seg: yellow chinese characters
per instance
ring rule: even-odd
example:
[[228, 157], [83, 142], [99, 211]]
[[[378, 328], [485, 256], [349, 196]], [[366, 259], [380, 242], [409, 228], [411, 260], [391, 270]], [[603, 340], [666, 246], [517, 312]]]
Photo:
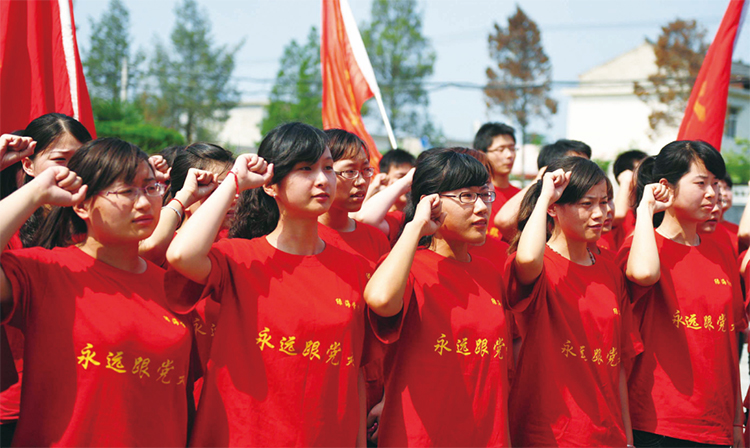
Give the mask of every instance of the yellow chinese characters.
[[139, 378], [143, 378], [144, 375], [150, 378], [150, 374], [148, 372], [148, 366], [151, 360], [148, 358], [137, 357], [134, 362], [134, 366], [131, 372], [134, 374], [139, 375]]
[[328, 358], [325, 363], [330, 363], [333, 365], [339, 365], [339, 361], [336, 361], [336, 357], [341, 351], [341, 344], [337, 342], [333, 342], [325, 354], [329, 357]]
[[100, 362], [95, 361], [94, 358], [96, 354], [92, 349], [94, 345], [87, 343], [84, 349], [81, 350], [81, 356], [77, 356], [78, 364], [82, 365], [84, 369], [88, 368], [89, 363], [99, 366]]
[[562, 349], [562, 353], [566, 358], [570, 356], [577, 357], [577, 356], [573, 351], [573, 347], [570, 340], [567, 340], [565, 344], [563, 345]]
[[280, 344], [279, 350], [284, 353], [288, 355], [296, 356], [298, 353], [295, 352], [295, 348], [294, 346], [296, 338], [294, 335], [290, 337], [282, 337]]
[[488, 354], [488, 347], [487, 349], [488, 340], [486, 339], [477, 339], [476, 341], [475, 354], [477, 354], [483, 357], [484, 356]]
[[456, 353], [459, 354], [466, 356], [470, 355], [470, 352], [468, 348], [468, 338], [466, 337], [464, 338], [459, 338], [456, 342]]
[[452, 351], [452, 350], [448, 348], [448, 342], [445, 338], [446, 336], [445, 334], [441, 334], [437, 341], [436, 345], [434, 347], [436, 352], [438, 352], [442, 357], [443, 351], [448, 351], [448, 352]]
[[261, 351], [267, 346], [271, 348], [275, 348], [275, 346], [270, 343], [271, 337], [269, 328], [265, 327], [261, 332], [260, 331], [257, 339], [256, 337], [256, 342], [259, 346]]
[[119, 373], [125, 373], [126, 371], [125, 367], [122, 363], [122, 358], [123, 352], [119, 351], [115, 354], [109, 352], [106, 359], [107, 363], [106, 368], [107, 368]]
[[309, 357], [310, 360], [316, 359], [320, 359], [319, 351], [320, 343], [319, 341], [306, 341], [305, 350], [304, 348], [303, 355], [305, 357]]
[[164, 384], [170, 384], [171, 380], [167, 380], [166, 377], [170, 371], [174, 369], [174, 361], [167, 359], [156, 372], [160, 375], [159, 376], [156, 381], [160, 381]]
[[[711, 331], [712, 330], [726, 332], [726, 315], [724, 314], [719, 315], [718, 319], [714, 320], [711, 315], [703, 315], [703, 326], [700, 325], [698, 316], [694, 313], [689, 315], [683, 315], [680, 310], [676, 310], [672, 318], [672, 322], [676, 328], [683, 326], [688, 329], [697, 330], [703, 329]], [[731, 325], [729, 332], [734, 331], [733, 325]]]

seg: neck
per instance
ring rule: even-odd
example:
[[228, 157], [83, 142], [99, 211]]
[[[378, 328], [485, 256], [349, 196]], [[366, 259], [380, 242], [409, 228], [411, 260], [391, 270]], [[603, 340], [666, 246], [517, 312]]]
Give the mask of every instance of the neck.
[[510, 186], [509, 175], [510, 174], [501, 174], [495, 173], [492, 178], [492, 182], [495, 187], [499, 189], [503, 189], [508, 187]]
[[686, 222], [679, 220], [671, 208], [666, 211], [662, 222], [657, 229], [661, 235], [677, 243], [690, 246], [696, 246], [700, 244], [700, 238], [697, 232], [698, 223], [694, 222]]
[[588, 246], [589, 243], [585, 241], [573, 240], [568, 238], [560, 231], [556, 229], [547, 244], [550, 248], [572, 262], [580, 265], [589, 266], [592, 264], [590, 253]]
[[463, 262], [468, 262], [472, 260], [468, 252], [468, 243], [464, 242], [446, 240], [436, 235], [433, 239], [430, 248], [433, 251], [447, 258], [455, 259], [455, 260]]
[[146, 262], [140, 258], [138, 250], [138, 244], [130, 242], [124, 243], [114, 243], [108, 242], [104, 244], [93, 237], [90, 234], [83, 243], [78, 246], [83, 252], [104, 263], [113, 267], [132, 273], [143, 273], [146, 269]]
[[282, 213], [276, 228], [270, 234], [266, 236], [268, 242], [277, 249], [290, 254], [307, 256], [311, 255], [315, 255], [323, 251], [325, 247], [325, 243], [318, 237], [318, 223], [316, 219], [312, 219], [308, 217], [292, 217]]
[[350, 218], [348, 212], [342, 209], [331, 207], [328, 212], [322, 215], [318, 218], [318, 222], [330, 228], [339, 232], [351, 232], [355, 230], [356, 224], [354, 220]]
[[601, 250], [600, 249], [597, 245], [596, 242], [589, 242], [588, 244], [587, 242], [587, 247], [591, 253], [597, 254], [597, 255], [601, 254]]

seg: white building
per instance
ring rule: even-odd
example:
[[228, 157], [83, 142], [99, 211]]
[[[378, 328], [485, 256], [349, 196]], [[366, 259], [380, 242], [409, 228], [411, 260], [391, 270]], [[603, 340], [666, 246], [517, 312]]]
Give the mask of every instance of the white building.
[[[653, 154], [677, 137], [678, 128], [663, 129], [652, 139], [648, 119], [651, 108], [634, 94], [634, 81], [642, 82], [657, 71], [652, 44], [644, 43], [638, 47], [580, 75], [581, 86], [563, 91], [570, 96], [567, 119], [567, 138], [584, 141], [592, 147], [595, 159], [613, 160], [618, 153], [630, 149], [640, 149]], [[736, 62], [732, 68], [732, 74], [743, 80], [733, 84], [729, 88], [728, 109], [722, 148], [734, 146], [735, 138], [750, 139], [750, 66]]]

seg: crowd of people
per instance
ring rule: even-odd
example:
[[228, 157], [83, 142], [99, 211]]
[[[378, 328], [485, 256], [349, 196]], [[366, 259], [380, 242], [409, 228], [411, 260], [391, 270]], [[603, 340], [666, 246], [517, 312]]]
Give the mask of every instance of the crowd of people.
[[0, 136], [1, 203], [0, 212], [1, 424], [2, 446], [464, 446], [681, 446], [744, 446], [746, 417], [738, 372], [747, 320], [745, 285], [749, 283], [750, 205], [738, 227], [722, 218], [731, 205], [731, 183], [721, 153], [703, 141], [674, 141], [652, 156], [634, 149], [621, 154], [612, 166], [617, 191], [584, 142], [563, 139], [541, 148], [538, 175], [521, 190], [509, 180], [518, 149], [513, 127], [491, 122], [480, 127], [472, 148], [431, 148], [415, 157], [399, 148], [385, 153], [378, 167], [371, 166], [365, 142], [350, 132], [289, 122], [267, 133], [255, 154], [236, 155], [214, 144], [200, 142], [168, 148], [151, 157], [131, 143], [115, 138], [94, 139], [78, 121], [62, 114], [46, 114], [32, 121], [26, 129]]

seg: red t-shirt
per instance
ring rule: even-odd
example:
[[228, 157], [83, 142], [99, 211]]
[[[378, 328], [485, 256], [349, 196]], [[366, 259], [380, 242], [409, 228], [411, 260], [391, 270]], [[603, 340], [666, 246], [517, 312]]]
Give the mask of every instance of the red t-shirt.
[[[0, 395], [0, 424], [3, 424], [16, 421], [19, 417], [20, 405], [21, 383], [23, 368], [23, 349], [24, 341], [23, 334], [20, 330], [3, 324], [0, 330], [0, 357], [2, 361], [2, 368], [0, 378], [2, 385]], [[14, 250], [23, 248], [20, 236], [20, 231], [16, 231], [4, 250]]]
[[498, 272], [503, 272], [508, 255], [509, 244], [498, 238], [494, 238], [487, 236], [484, 244], [477, 246], [469, 246], [469, 253], [473, 256], [485, 258], [492, 262]]
[[389, 252], [391, 247], [387, 237], [381, 231], [374, 227], [364, 223], [356, 222], [355, 230], [351, 232], [340, 232], [332, 229], [322, 224], [318, 224], [319, 237], [325, 241], [353, 254], [362, 256], [374, 263], [378, 261], [383, 255]]
[[394, 211], [392, 212], [388, 212], [384, 218], [389, 226], [388, 239], [390, 243], [391, 247], [394, 246], [400, 234], [401, 230], [405, 223], [405, 214], [400, 211]]
[[495, 188], [496, 197], [495, 201], [491, 204], [491, 210], [487, 230], [487, 236], [495, 238], [502, 239], [503, 235], [500, 233], [499, 229], [495, 227], [494, 223], [495, 217], [504, 204], [517, 193], [522, 190], [512, 184], [505, 188]]
[[[730, 251], [708, 241], [693, 247], [674, 242], [655, 232], [661, 265], [660, 280], [650, 287], [641, 287], [629, 281], [635, 316], [639, 323], [645, 351], [635, 362], [629, 381], [629, 402], [633, 428], [671, 437], [709, 444], [731, 445], [733, 440], [733, 426], [739, 382], [737, 332], [746, 326], [737, 264]], [[626, 240], [618, 255], [618, 264], [625, 271], [633, 237]]]
[[627, 237], [631, 235], [635, 228], [636, 217], [632, 209], [629, 209], [626, 215], [620, 225], [616, 227], [613, 227], [611, 231], [603, 234], [598, 244], [605, 242], [607, 248], [614, 251], [618, 251]]
[[237, 239], [223, 240], [214, 244], [209, 254], [212, 267], [205, 286], [192, 283], [170, 268], [166, 277], [170, 301], [177, 307], [203, 296], [222, 303], [191, 441], [191, 446], [355, 446], [359, 427], [358, 373], [362, 359], [365, 328], [362, 293], [372, 265], [364, 259], [328, 244], [320, 254], [312, 256], [292, 255], [276, 249], [262, 237], [251, 240]]
[[186, 386], [191, 344], [190, 332], [164, 306], [163, 270], [148, 261], [145, 273], [134, 274], [109, 266], [73, 246], [51, 250], [32, 248], [2, 253], [2, 266], [13, 287], [14, 310], [6, 319], [9, 324], [22, 330], [26, 339], [20, 416], [13, 445], [22, 446], [184, 446], [186, 442], [188, 410]]
[[559, 446], [625, 446], [626, 440], [619, 389], [620, 383], [621, 362], [633, 357], [643, 349], [635, 329], [624, 280], [616, 265], [605, 257], [597, 256], [595, 264], [588, 266], [577, 265], [546, 247], [543, 272], [533, 285], [523, 285], [518, 282], [515, 269], [515, 253], [509, 259], [507, 276], [509, 301], [522, 333], [523, 343], [521, 347], [509, 403], [511, 438], [515, 446], [536, 447]]
[[727, 221], [723, 221], [718, 223], [715, 233], [723, 233], [730, 242], [735, 255], [739, 254], [739, 242], [738, 235], [739, 227], [735, 224]]
[[378, 437], [379, 447], [430, 446], [510, 446], [507, 422], [507, 398], [511, 343], [505, 320], [503, 281], [494, 266], [488, 260], [477, 257], [466, 263], [446, 258], [428, 249], [420, 249], [415, 255], [404, 296], [404, 310], [392, 318], [381, 318], [370, 311], [368, 315], [374, 331], [380, 340], [390, 344], [384, 360], [386, 380], [386, 397]]

